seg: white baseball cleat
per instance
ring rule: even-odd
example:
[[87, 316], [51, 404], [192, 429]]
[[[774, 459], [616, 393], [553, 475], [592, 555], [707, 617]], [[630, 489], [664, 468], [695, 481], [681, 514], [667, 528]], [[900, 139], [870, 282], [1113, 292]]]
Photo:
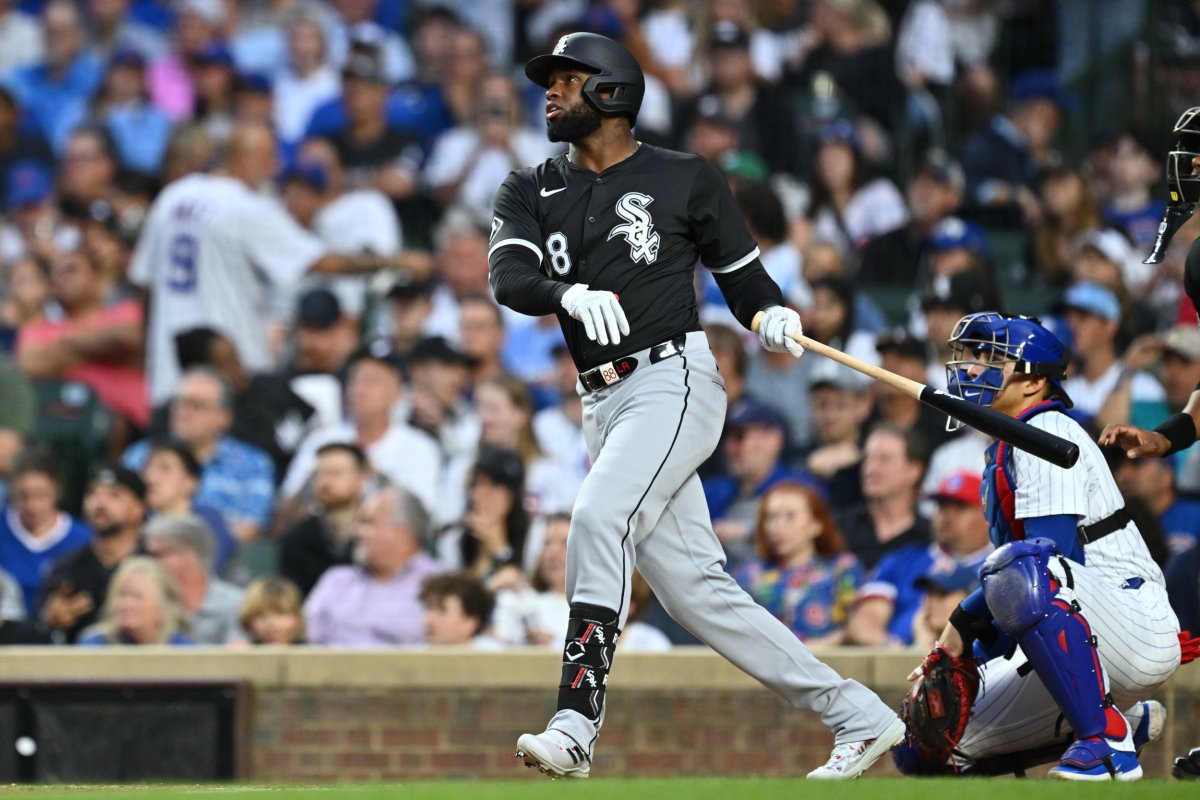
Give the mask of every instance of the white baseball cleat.
[[516, 756], [523, 758], [526, 767], [535, 767], [541, 772], [553, 778], [567, 777], [572, 778], [585, 778], [589, 777], [591, 763], [588, 754], [574, 739], [561, 731], [551, 729], [539, 734], [523, 734], [518, 738]]
[[1167, 719], [1167, 710], [1161, 702], [1152, 699], [1136, 703], [1123, 713], [1131, 730], [1133, 743], [1138, 755], [1147, 744], [1158, 740], [1163, 733]]
[[807, 774], [807, 779], [836, 780], [846, 780], [856, 778], [872, 766], [879, 758], [902, 742], [906, 732], [906, 725], [897, 717], [880, 736], [872, 740], [845, 743], [835, 746], [828, 761], [822, 766]]

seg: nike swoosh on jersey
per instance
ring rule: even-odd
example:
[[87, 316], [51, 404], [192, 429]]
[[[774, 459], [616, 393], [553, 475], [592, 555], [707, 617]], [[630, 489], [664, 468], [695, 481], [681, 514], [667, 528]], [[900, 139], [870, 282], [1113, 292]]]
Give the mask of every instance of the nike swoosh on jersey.
[[563, 191], [565, 191], [566, 187], [562, 187], [558, 189], [548, 191], [545, 187], [540, 189], [540, 195], [543, 197], [548, 197]]

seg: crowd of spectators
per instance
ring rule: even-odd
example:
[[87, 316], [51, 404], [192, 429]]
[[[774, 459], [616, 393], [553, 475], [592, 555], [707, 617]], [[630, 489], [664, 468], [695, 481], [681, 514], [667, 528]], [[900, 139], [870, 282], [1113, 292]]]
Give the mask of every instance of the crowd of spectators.
[[[555, 318], [524, 318], [494, 303], [487, 262], [492, 197], [506, 174], [563, 152], [545, 137], [542, 90], [524, 79], [519, 66], [573, 29], [620, 39], [643, 63], [648, 85], [636, 132], [641, 141], [700, 153], [723, 170], [773, 277], [814, 338], [919, 382], [945, 386], [946, 341], [960, 316], [987, 309], [1040, 314], [1074, 353], [1066, 388], [1084, 425], [1158, 424], [1200, 384], [1200, 328], [1180, 286], [1183, 256], [1200, 227], [1190, 223], [1160, 269], [1141, 265], [1163, 210], [1158, 148], [1169, 122], [1195, 100], [1186, 77], [1169, 86], [1166, 112], [1143, 129], [1097, 125], [1096, 106], [1122, 107], [1130, 90], [1113, 65], [1151, 40], [1200, 53], [1200, 11], [1180, 0], [1149, 17], [1145, 0], [1027, 2], [942, 0], [0, 0], [0, 558], [0, 643], [396, 646], [559, 646], [567, 625], [565, 567], [572, 502], [589, 467], [574, 369]], [[754, 347], [705, 273], [697, 275], [697, 304], [729, 393], [722, 443], [701, 471], [709, 510], [736, 580], [810, 645], [926, 646], [976, 579], [990, 545], [978, 502], [986, 439], [898, 392], [813, 355], [798, 361]], [[1123, 493], [1171, 578], [1181, 617], [1199, 617], [1200, 447], [1165, 460], [1129, 462], [1112, 453]], [[655, 650], [693, 642], [637, 579], [622, 647]]]

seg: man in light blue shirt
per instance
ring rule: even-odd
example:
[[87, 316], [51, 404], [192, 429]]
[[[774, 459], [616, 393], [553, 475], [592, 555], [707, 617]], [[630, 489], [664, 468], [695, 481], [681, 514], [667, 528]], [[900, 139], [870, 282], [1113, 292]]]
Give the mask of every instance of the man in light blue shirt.
[[[271, 511], [275, 486], [274, 464], [263, 450], [227, 435], [234, 415], [232, 389], [219, 374], [207, 367], [198, 367], [186, 372], [171, 403], [169, 427], [171, 436], [188, 446], [204, 469], [199, 488], [193, 500], [195, 505], [211, 506], [221, 512], [230, 528], [239, 540], [246, 541], [255, 537], [265, 526]], [[152, 442], [145, 440], [132, 444], [121, 459], [128, 468], [141, 471], [148, 457]]]
[[37, 121], [56, 152], [61, 152], [71, 130], [85, 119], [90, 99], [100, 84], [104, 67], [95, 57], [84, 53], [84, 32], [79, 14], [74, 4], [65, 0], [54, 0], [43, 8], [42, 19], [46, 43], [44, 59], [39, 63], [14, 70], [3, 77], [2, 81], [17, 97], [27, 112]]

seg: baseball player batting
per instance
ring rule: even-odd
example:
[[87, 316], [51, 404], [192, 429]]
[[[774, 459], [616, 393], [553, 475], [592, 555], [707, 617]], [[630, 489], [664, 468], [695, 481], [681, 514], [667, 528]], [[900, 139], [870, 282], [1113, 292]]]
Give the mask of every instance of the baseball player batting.
[[1143, 700], [1166, 680], [1180, 663], [1179, 624], [1168, 602], [1163, 575], [1152, 559], [1096, 444], [1065, 412], [1072, 403], [1062, 386], [1068, 357], [1060, 341], [1033, 319], [984, 312], [962, 318], [951, 336], [953, 359], [946, 364], [951, 392], [1078, 443], [1081, 457], [1066, 470], [995, 441], [988, 450], [982, 501], [996, 551], [983, 563], [982, 587], [961, 603], [924, 664], [909, 677], [914, 680], [943, 660], [971, 659], [972, 645], [983, 659], [981, 688], [964, 730], [946, 760], [932, 759], [927, 748], [912, 738], [895, 751], [896, 764], [906, 773], [1012, 771], [1059, 757], [1051, 777], [1075, 780], [1134, 780], [1143, 775], [1135, 749], [1160, 733], [1166, 717], [1161, 703]]
[[716, 447], [726, 408], [724, 385], [699, 323], [692, 277], [697, 260], [710, 269], [736, 317], [748, 329], [757, 311], [766, 312], [757, 337], [764, 348], [800, 356], [804, 350], [789, 337], [800, 332], [800, 322], [758, 260], [759, 252], [720, 173], [703, 158], [638, 143], [632, 133], [644, 92], [644, 76], [636, 59], [617, 42], [587, 32], [562, 36], [551, 54], [535, 57], [526, 66], [526, 76], [545, 89], [549, 138], [570, 143], [568, 154], [510, 174], [497, 193], [489, 253], [491, 283], [498, 301], [527, 315], [557, 314], [578, 371], [585, 436], [593, 465], [576, 499], [568, 542], [567, 591], [571, 610], [556, 711], [544, 732], [519, 736], [518, 757], [550, 776], [587, 777], [604, 715], [605, 691], [617, 641], [628, 611], [631, 573], [636, 565], [671, 615], [730, 661], [799, 707], [818, 712], [837, 742], [830, 760], [808, 777], [837, 779], [856, 777], [903, 738], [904, 725], [874, 693], [823, 664], [782, 624], [745, 594], [722, 568], [725, 556], [712, 528], [696, 469]]

